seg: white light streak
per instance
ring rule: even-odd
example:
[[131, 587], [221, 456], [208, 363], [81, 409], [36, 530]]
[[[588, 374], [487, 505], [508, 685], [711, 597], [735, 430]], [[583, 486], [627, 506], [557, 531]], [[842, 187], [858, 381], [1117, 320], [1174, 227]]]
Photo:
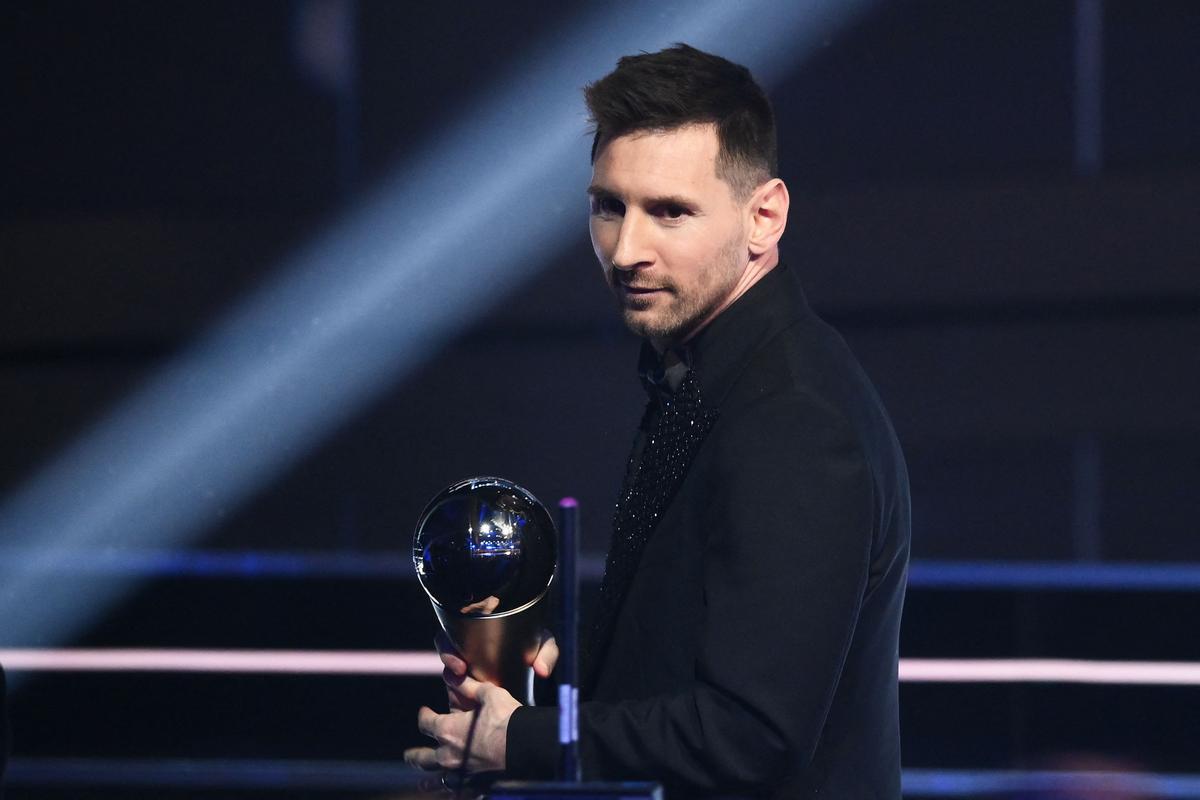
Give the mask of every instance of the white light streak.
[[10, 671], [165, 672], [295, 674], [421, 675], [441, 675], [443, 667], [436, 652], [409, 651], [212, 650], [173, 649], [0, 649], [0, 662]]
[[902, 659], [900, 665], [901, 682], [970, 683], [1061, 683], [1200, 686], [1200, 662], [1101, 661], [1058, 659]]
[[[441, 675], [443, 666], [435, 652], [416, 651], [208, 650], [184, 649], [58, 649], [14, 648], [0, 650], [0, 662], [10, 671], [193, 672], [204, 673], [258, 673], [394, 675]], [[1097, 661], [1058, 659], [900, 659], [900, 682], [913, 683], [1080, 683], [1088, 684], [1200, 686], [1200, 662]]]

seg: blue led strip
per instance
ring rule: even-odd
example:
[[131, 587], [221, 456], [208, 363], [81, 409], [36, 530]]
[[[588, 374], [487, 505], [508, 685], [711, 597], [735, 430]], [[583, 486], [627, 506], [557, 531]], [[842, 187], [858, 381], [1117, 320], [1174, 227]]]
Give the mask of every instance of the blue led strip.
[[1190, 563], [1166, 564], [1104, 563], [1088, 564], [1064, 562], [958, 562], [914, 561], [910, 566], [909, 587], [944, 589], [1014, 589], [1077, 590], [1200, 591], [1200, 564]]
[[[0, 568], [14, 571], [138, 577], [304, 578], [338, 577], [353, 578], [413, 578], [414, 574], [410, 555], [398, 552], [210, 551], [160, 548], [121, 548], [56, 552], [50, 558], [38, 548], [0, 548]], [[932, 589], [981, 589], [1184, 591], [1200, 591], [1200, 563], [1088, 564], [1065, 562], [964, 562], [923, 560], [910, 564], [909, 587]], [[603, 569], [603, 555], [582, 556], [579, 570], [583, 579], [600, 579]]]
[[903, 774], [903, 793], [911, 797], [961, 797], [1033, 792], [1089, 791], [1102, 793], [1120, 791], [1129, 795], [1163, 798], [1200, 798], [1200, 775], [1082, 771], [953, 770], [925, 769], [906, 769]]
[[[184, 577], [257, 579], [262, 578], [361, 578], [414, 579], [415, 572], [410, 553], [349, 551], [330, 552], [229, 550], [213, 551], [157, 548], [119, 548], [49, 553], [37, 548], [0, 547], [0, 569], [28, 573], [87, 575], [101, 577], [156, 578]], [[603, 556], [581, 558], [580, 573], [586, 579], [600, 579], [603, 569]]]
[[[13, 758], [6, 779], [11, 787], [47, 786], [219, 788], [302, 789], [351, 789], [393, 791], [416, 786], [424, 775], [399, 763], [360, 761], [257, 760], [229, 759], [91, 759]], [[1066, 789], [1120, 790], [1152, 797], [1200, 799], [1200, 774], [1127, 773], [1080, 771], [963, 770], [911, 768], [903, 772], [903, 793], [910, 797], [957, 797], [994, 795], [998, 793], [1059, 791]]]
[[162, 787], [184, 788], [333, 789], [394, 790], [415, 786], [425, 774], [412, 769], [401, 763], [286, 760], [214, 759], [163, 759], [13, 758], [5, 777], [7, 786]]
[[416, 577], [410, 555], [395, 553], [338, 552], [198, 551], [180, 549], [118, 548], [54, 553], [52, 558], [44, 557], [40, 550], [21, 548], [0, 548], [0, 567], [15, 571], [77, 574], [110, 577], [151, 578], [156, 577], [267, 578], [315, 578], [328, 577], [373, 578]]

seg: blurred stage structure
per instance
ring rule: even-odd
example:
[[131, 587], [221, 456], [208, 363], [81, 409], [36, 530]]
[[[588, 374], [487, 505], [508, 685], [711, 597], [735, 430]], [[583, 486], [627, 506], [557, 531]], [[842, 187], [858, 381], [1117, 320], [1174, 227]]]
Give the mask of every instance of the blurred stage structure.
[[464, 9], [341, 0], [257, 4], [52, 3], [9, 8], [0, 47], [8, 81], [0, 236], [5, 311], [0, 320], [0, 661], [9, 670], [14, 749], [6, 797], [390, 796], [416, 782], [398, 755], [416, 741], [415, 708], [440, 696], [428, 604], [410, 572], [408, 535], [425, 499], [461, 474], [509, 474], [542, 497], [579, 495], [592, 585], [607, 544], [608, 515], [642, 400], [634, 372], [636, 345], [613, 314], [586, 241], [586, 137], [578, 88], [625, 53], [685, 40], [750, 63], [770, 87], [781, 125], [781, 168], [795, 202], [783, 255], [802, 275], [813, 304], [844, 333], [879, 387], [907, 451], [914, 494], [914, 561], [902, 643], [905, 786], [907, 797], [1020, 796], [1200, 797], [1200, 639], [1191, 632], [1200, 601], [1200, 203], [1200, 8], [1191, 3], [1078, 0], [994, 2], [508, 4]]

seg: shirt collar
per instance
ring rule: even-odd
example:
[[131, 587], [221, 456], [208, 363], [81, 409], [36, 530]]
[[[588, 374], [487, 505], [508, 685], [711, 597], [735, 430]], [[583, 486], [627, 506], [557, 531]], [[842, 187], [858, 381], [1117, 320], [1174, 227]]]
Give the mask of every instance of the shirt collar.
[[648, 341], [644, 341], [639, 355], [638, 372], [644, 388], [651, 398], [661, 400], [675, 393], [691, 368], [692, 360], [691, 348], [686, 345], [678, 346], [669, 349], [661, 355], [654, 349]]
[[675, 348], [661, 358], [648, 342], [643, 342], [639, 360], [639, 370], [643, 384], [652, 398], [662, 399], [674, 392], [689, 371], [695, 371], [706, 406], [718, 408], [746, 364], [751, 353], [763, 342], [797, 320], [812, 315], [796, 274], [781, 262], [683, 346]]

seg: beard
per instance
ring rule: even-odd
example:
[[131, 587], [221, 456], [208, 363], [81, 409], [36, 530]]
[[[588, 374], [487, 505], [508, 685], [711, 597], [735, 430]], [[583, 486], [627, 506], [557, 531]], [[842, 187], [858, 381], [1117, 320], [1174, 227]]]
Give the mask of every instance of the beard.
[[624, 294], [621, 288], [622, 282], [617, 272], [613, 270], [614, 289], [624, 322], [633, 333], [644, 338], [675, 344], [688, 337], [733, 291], [745, 267], [742, 258], [744, 254], [743, 237], [740, 230], [714, 254], [712, 260], [697, 270], [695, 282], [687, 286], [668, 280], [658, 280], [655, 286], [664, 290], [666, 297], [645, 298]]

